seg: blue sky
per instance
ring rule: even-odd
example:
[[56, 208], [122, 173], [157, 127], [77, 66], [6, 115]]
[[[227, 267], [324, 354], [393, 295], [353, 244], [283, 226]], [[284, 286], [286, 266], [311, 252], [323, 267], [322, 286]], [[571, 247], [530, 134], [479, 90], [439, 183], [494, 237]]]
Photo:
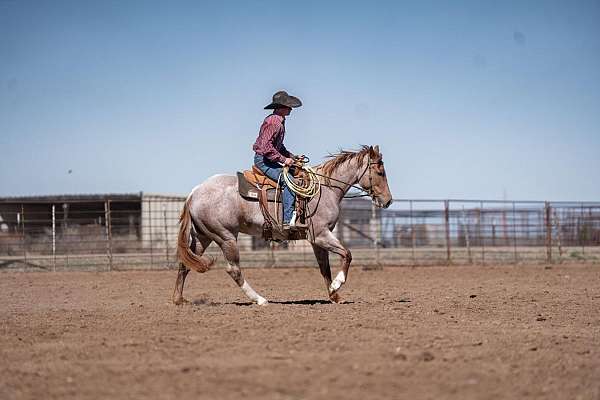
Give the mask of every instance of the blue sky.
[[252, 161], [251, 147], [273, 92], [283, 89], [303, 99], [304, 107], [294, 110], [287, 123], [286, 146], [294, 152], [308, 154], [315, 163], [340, 148], [356, 148], [361, 144], [380, 144], [393, 193], [396, 198], [460, 198], [562, 200], [600, 200], [600, 1], [359, 2], [177, 1], [0, 1], [0, 196], [73, 193], [144, 192], [186, 194], [197, 184], [215, 173], [230, 173], [248, 167]]

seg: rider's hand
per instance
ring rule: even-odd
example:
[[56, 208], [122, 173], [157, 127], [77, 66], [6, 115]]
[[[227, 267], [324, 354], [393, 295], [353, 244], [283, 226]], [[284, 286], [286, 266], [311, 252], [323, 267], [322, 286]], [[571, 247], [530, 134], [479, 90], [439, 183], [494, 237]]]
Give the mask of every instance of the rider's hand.
[[292, 158], [286, 158], [284, 164], [285, 166], [289, 166], [288, 167], [293, 165], [294, 161]]

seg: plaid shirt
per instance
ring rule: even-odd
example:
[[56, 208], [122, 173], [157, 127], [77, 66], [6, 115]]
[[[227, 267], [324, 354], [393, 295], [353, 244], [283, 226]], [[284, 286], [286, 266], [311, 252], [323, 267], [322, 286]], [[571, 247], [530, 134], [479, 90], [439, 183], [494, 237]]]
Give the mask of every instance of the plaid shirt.
[[256, 153], [265, 157], [270, 161], [284, 163], [286, 158], [292, 157], [292, 154], [287, 150], [283, 144], [283, 142], [285, 135], [285, 118], [275, 114], [271, 114], [265, 118], [260, 128], [259, 134], [253, 146], [253, 149]]

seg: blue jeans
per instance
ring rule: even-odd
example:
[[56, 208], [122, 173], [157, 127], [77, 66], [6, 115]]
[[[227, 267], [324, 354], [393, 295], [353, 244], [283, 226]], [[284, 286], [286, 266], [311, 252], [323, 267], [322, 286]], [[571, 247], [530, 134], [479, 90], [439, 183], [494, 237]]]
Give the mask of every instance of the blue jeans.
[[[281, 173], [283, 172], [283, 167], [278, 164], [271, 161], [261, 155], [255, 153], [254, 163], [265, 175], [277, 182]], [[283, 216], [283, 223], [290, 223], [294, 209], [295, 195], [288, 187], [283, 179], [281, 179], [280, 184], [282, 188]]]

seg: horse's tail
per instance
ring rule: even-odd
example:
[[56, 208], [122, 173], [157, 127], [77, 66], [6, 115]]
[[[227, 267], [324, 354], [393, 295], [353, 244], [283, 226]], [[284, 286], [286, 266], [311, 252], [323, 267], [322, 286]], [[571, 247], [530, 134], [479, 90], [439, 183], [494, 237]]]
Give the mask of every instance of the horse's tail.
[[177, 256], [181, 263], [187, 267], [201, 273], [207, 272], [216, 260], [213, 258], [207, 260], [202, 257], [197, 255], [191, 251], [189, 243], [190, 235], [193, 223], [192, 222], [191, 216], [188, 205], [188, 200], [186, 200], [180, 216], [180, 225], [178, 239]]

